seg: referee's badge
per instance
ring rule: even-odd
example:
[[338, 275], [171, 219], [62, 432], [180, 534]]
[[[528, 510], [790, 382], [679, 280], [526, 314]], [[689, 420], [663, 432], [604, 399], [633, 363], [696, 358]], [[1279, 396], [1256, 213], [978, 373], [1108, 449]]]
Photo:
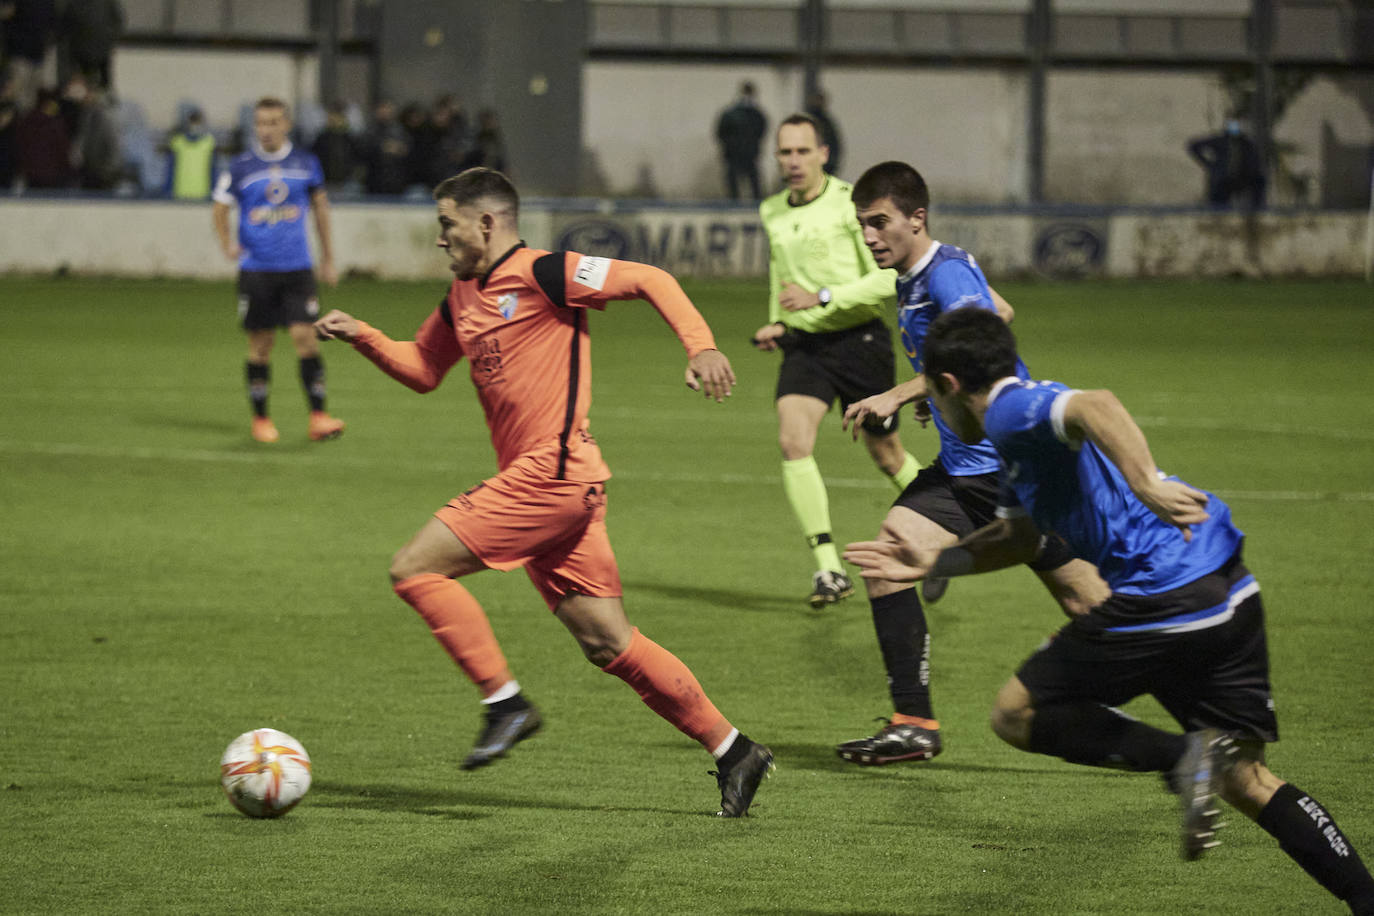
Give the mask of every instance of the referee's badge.
[[497, 304], [500, 314], [508, 321], [512, 319], [516, 311], [518, 302], [518, 297], [515, 292], [505, 294], [498, 298]]

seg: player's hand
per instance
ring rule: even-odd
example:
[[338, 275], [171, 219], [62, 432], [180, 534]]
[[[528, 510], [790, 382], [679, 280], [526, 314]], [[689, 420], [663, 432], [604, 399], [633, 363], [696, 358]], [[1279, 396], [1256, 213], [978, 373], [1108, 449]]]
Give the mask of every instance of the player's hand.
[[326, 260], [321, 262], [319, 269], [319, 275], [321, 280], [326, 284], [333, 287], [338, 285], [339, 279], [337, 270], [332, 260]]
[[313, 326], [317, 337], [321, 340], [341, 339], [347, 341], [353, 341], [360, 330], [358, 321], [350, 315], [338, 309], [334, 309], [315, 322]]
[[851, 431], [853, 440], [857, 440], [864, 421], [871, 415], [885, 421], [900, 409], [901, 404], [898, 398], [889, 392], [885, 392], [851, 403], [842, 417], [842, 428]]
[[929, 572], [941, 552], [937, 549], [917, 548], [900, 542], [888, 540], [849, 543], [843, 553], [843, 560], [858, 567], [863, 578], [899, 582], [913, 582], [924, 578]]
[[809, 292], [797, 285], [786, 281], [779, 296], [779, 304], [785, 311], [794, 312], [816, 307], [820, 305], [820, 297], [815, 293]]
[[758, 349], [762, 351], [772, 351], [777, 349], [779, 345], [778, 341], [786, 332], [788, 328], [780, 322], [774, 322], [760, 328], [751, 339], [751, 343]]
[[923, 429], [930, 423], [933, 418], [930, 399], [926, 397], [922, 397], [913, 402], [913, 417]]
[[736, 379], [728, 359], [720, 350], [708, 349], [700, 352], [690, 359], [685, 374], [686, 385], [693, 391], [702, 391], [707, 398], [713, 398], [718, 404], [730, 395]]
[[227, 260], [237, 263], [242, 255], [242, 248], [234, 242], [230, 242], [229, 244], [222, 246], [222, 251]]
[[1136, 492], [1137, 497], [1161, 520], [1181, 529], [1185, 541], [1191, 541], [1192, 533], [1189, 526], [1203, 523], [1210, 517], [1206, 510], [1208, 495], [1177, 480], [1161, 479], [1153, 482], [1151, 486]]

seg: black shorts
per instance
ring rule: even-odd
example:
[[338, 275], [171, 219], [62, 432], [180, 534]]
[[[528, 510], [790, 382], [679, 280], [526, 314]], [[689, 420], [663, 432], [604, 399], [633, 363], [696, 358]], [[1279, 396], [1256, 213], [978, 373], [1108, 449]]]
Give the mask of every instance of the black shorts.
[[[879, 318], [864, 324], [836, 332], [812, 333], [790, 330], [778, 340], [784, 352], [775, 397], [797, 394], [815, 397], [828, 405], [839, 399], [842, 411], [855, 401], [887, 391], [895, 386], [895, 364], [889, 329]], [[895, 414], [885, 421], [869, 417], [863, 425], [868, 431], [881, 433], [896, 431], [899, 417]]]
[[[938, 459], [922, 469], [894, 502], [893, 506], [903, 506], [932, 521], [961, 538], [993, 522], [1000, 489], [1000, 474], [996, 472], [966, 476], [950, 475]], [[1068, 545], [1057, 535], [1049, 534], [1044, 537], [1040, 554], [1026, 566], [1036, 571], [1055, 570], [1075, 558]]]
[[238, 312], [244, 331], [260, 330], [283, 327], [298, 323], [313, 323], [319, 315], [316, 281], [312, 270], [306, 269], [286, 272], [252, 271], [240, 271], [238, 278]]
[[1114, 707], [1140, 695], [1152, 695], [1188, 731], [1206, 727], [1219, 728], [1243, 739], [1273, 742], [1279, 738], [1269, 679], [1263, 608], [1258, 589], [1234, 594], [1231, 617], [1216, 625], [1180, 632], [1143, 631], [1115, 633], [1107, 628], [1144, 614], [1171, 615], [1230, 605], [1226, 596], [1246, 580], [1253, 581], [1237, 554], [1224, 568], [1176, 590], [1149, 597], [1114, 595], [1087, 615], [1073, 619], [1023, 664], [1017, 674], [1038, 707], [1057, 702], [1088, 700]]

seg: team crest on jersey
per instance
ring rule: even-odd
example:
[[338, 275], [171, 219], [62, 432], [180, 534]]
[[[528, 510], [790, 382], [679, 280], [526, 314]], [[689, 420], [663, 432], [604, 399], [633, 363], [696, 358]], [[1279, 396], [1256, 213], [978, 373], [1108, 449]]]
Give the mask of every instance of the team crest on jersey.
[[272, 205], [280, 204], [287, 199], [289, 192], [289, 187], [282, 179], [281, 168], [273, 167], [270, 172], [270, 178], [264, 193], [265, 199]]
[[500, 314], [508, 321], [512, 319], [516, 313], [518, 302], [518, 297], [515, 292], [505, 294], [498, 298], [497, 304]]

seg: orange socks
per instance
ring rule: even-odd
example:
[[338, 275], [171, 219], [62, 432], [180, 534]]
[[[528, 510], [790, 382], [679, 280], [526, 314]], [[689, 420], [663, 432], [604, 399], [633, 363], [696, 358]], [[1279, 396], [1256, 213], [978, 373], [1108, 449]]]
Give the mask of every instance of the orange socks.
[[912, 725], [932, 731], [938, 731], [940, 727], [938, 720], [912, 716], [894, 712], [890, 720], [892, 725]]
[[732, 727], [705, 695], [699, 683], [688, 667], [673, 654], [641, 634], [638, 628], [634, 628], [632, 639], [628, 648], [603, 669], [607, 673], [615, 675], [631, 686], [649, 707], [685, 734], [701, 743], [709, 751], [715, 751], [733, 731]]
[[513, 678], [486, 615], [478, 601], [459, 583], [440, 574], [428, 573], [408, 578], [394, 585], [394, 591], [422, 616], [441, 645], [486, 697], [491, 695]]

